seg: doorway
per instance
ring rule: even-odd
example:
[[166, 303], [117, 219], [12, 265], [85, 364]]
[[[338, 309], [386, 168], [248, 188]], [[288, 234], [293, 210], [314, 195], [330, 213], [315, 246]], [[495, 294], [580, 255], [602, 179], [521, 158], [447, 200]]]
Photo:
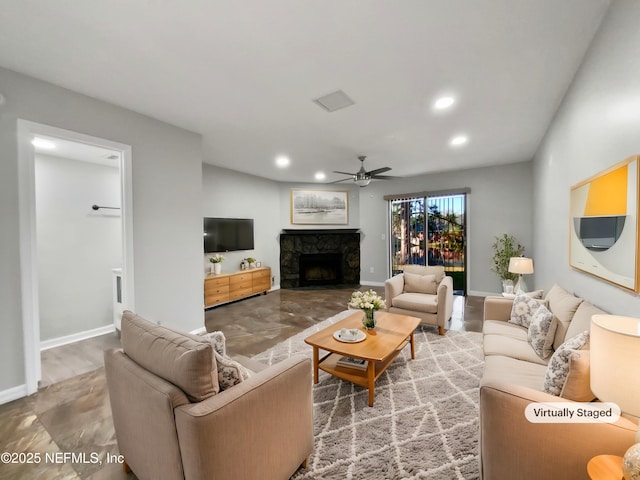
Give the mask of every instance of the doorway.
[[[82, 276], [82, 263], [94, 256], [100, 257], [99, 245], [93, 252], [88, 244], [66, 245], [66, 251], [47, 250], [54, 244], [64, 246], [65, 240], [72, 243], [92, 229], [91, 225], [80, 225], [85, 221], [94, 222], [93, 228], [104, 229], [106, 223], [117, 224], [118, 229], [111, 240], [119, 243], [121, 265], [113, 264], [111, 268], [122, 267], [122, 302], [127, 308], [134, 309], [133, 284], [133, 265], [131, 155], [130, 146], [95, 137], [22, 120], [18, 121], [18, 145], [19, 149], [21, 268], [25, 369], [27, 394], [34, 393], [42, 376], [41, 349], [61, 345], [99, 334], [107, 330], [113, 330], [112, 317], [106, 319], [107, 325], [82, 329], [82, 324], [68, 326], [79, 319], [63, 318], [52, 329], [48, 324], [43, 330], [41, 322], [56, 309], [52, 307], [64, 296], [67, 302], [82, 302], [82, 282], [70, 282], [66, 291], [54, 285], [55, 280], [49, 278], [47, 287], [43, 282], [51, 276], [52, 256], [59, 255], [66, 257], [69, 264], [77, 264], [76, 276]], [[68, 178], [74, 178], [76, 189], [95, 193], [97, 210], [92, 208], [95, 203], [83, 201], [82, 212], [70, 221], [71, 215], [50, 205], [42, 211], [37, 211], [38, 199], [49, 189], [55, 194], [44, 197], [50, 199], [56, 195], [72, 205], [80, 193], [59, 190], [72, 188]], [[107, 164], [118, 173], [111, 172], [110, 184], [120, 188], [111, 205], [104, 205], [99, 193], [103, 182], [96, 173]], [[102, 294], [108, 294], [110, 299], [111, 271], [106, 271], [106, 284], [101, 278]], [[74, 275], [74, 268], [58, 271], [60, 284]], [[43, 229], [44, 224], [57, 222], [68, 227], [58, 230], [58, 234], [66, 238], [56, 238], [55, 224]], [[90, 165], [73, 155], [80, 151], [85, 157], [93, 155], [95, 160]], [[56, 148], [56, 156], [31, 142], [40, 138], [40, 145]], [[46, 172], [44, 179], [36, 177], [36, 171]], [[41, 342], [41, 332], [45, 332], [46, 342]], [[72, 259], [70, 251], [75, 251], [78, 256]], [[84, 309], [90, 308], [90, 302], [85, 302]], [[69, 234], [69, 221], [73, 232]], [[104, 317], [98, 323], [105, 324]], [[61, 307], [58, 317], [63, 316]], [[113, 207], [108, 210], [99, 207]]]
[[390, 257], [391, 263], [390, 268], [392, 276], [402, 271], [401, 266], [407, 264], [430, 265], [444, 265], [445, 273], [453, 278], [454, 294], [465, 295], [467, 290], [466, 273], [466, 193], [457, 193], [437, 194], [433, 193], [407, 198], [390, 200]]

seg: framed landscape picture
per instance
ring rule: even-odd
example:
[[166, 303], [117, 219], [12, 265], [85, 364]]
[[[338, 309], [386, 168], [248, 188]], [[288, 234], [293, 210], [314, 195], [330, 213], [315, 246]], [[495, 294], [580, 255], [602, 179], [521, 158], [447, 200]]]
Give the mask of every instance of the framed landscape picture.
[[334, 191], [293, 189], [291, 192], [290, 206], [291, 220], [291, 224], [325, 224], [344, 225], [348, 224], [348, 191]]
[[638, 156], [633, 156], [590, 178], [571, 187], [570, 204], [569, 262], [572, 268], [585, 272], [622, 287], [636, 292], [640, 291], [638, 283], [638, 237], [639, 183]]

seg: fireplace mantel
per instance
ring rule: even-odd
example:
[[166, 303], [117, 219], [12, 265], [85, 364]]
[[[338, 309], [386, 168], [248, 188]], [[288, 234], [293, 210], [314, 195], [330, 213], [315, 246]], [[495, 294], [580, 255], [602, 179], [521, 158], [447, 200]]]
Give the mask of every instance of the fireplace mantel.
[[280, 235], [314, 235], [337, 234], [355, 234], [359, 233], [359, 229], [283, 229]]

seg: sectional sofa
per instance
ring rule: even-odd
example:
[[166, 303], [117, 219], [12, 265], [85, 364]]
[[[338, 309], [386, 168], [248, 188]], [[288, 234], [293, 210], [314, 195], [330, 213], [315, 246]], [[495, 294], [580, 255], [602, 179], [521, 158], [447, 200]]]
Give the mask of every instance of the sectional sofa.
[[[639, 419], [624, 415], [614, 423], [531, 423], [525, 416], [525, 408], [533, 402], [584, 402], [597, 401], [589, 389], [589, 346], [583, 342], [587, 339], [592, 315], [606, 313], [588, 302], [555, 284], [541, 302], [553, 315], [553, 333], [548, 336], [551, 353], [547, 358], [541, 358], [530, 341], [528, 328], [513, 323], [514, 300], [502, 297], [487, 297], [484, 306], [483, 342], [485, 359], [484, 371], [480, 387], [480, 441], [481, 473], [484, 480], [523, 479], [588, 479], [586, 467], [592, 457], [603, 454], [623, 455], [634, 442]], [[566, 379], [559, 385], [551, 385], [557, 378], [557, 369], [564, 353]]]

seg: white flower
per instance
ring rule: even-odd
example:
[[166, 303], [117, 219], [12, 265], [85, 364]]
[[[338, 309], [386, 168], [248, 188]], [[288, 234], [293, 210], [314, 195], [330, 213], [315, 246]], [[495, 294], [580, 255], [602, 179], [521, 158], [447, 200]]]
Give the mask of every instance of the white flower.
[[210, 257], [210, 262], [213, 263], [220, 263], [224, 261], [224, 257], [222, 255], [218, 254], [214, 255], [215, 256]]
[[370, 309], [377, 310], [386, 308], [386, 306], [383, 298], [378, 295], [374, 290], [370, 290], [366, 291], [354, 291], [348, 304], [349, 307], [360, 309]]

